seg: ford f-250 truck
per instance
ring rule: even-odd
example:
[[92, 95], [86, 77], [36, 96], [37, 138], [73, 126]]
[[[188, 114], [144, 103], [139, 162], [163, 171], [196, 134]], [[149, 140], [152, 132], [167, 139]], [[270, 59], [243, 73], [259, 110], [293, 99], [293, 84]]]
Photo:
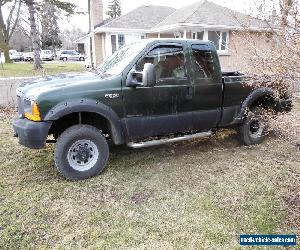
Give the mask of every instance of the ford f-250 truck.
[[24, 84], [17, 91], [19, 117], [13, 123], [15, 134], [19, 139], [20, 144], [33, 149], [43, 148], [47, 142], [56, 142], [55, 155], [55, 165], [65, 178], [73, 180], [85, 179], [97, 175], [105, 168], [109, 155], [109, 142], [117, 145], [126, 144], [130, 147], [137, 148], [207, 136], [216, 128], [232, 126], [237, 129], [242, 142], [247, 145], [261, 143], [264, 137], [265, 124], [261, 118], [261, 112], [269, 107], [278, 112], [291, 110], [292, 100], [283, 94], [278, 100], [273, 89], [262, 87], [254, 88], [244, 82], [244, 77], [235, 71], [222, 74], [216, 49], [212, 43], [198, 40], [158, 39], [155, 40], [144, 40], [122, 48], [105, 61], [96, 71], [77, 74], [67, 74], [35, 80]]

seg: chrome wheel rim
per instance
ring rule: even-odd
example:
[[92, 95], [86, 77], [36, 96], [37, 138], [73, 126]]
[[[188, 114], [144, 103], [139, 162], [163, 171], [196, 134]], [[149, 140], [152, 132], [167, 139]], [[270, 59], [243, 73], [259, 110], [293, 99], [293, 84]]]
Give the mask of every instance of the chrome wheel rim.
[[99, 156], [99, 152], [97, 147], [95, 143], [89, 140], [78, 140], [71, 145], [68, 151], [67, 158], [69, 164], [74, 170], [79, 171], [86, 171], [92, 168], [93, 168], [97, 161]]
[[258, 137], [262, 136], [265, 126], [263, 121], [261, 120], [253, 120], [252, 122], [251, 120], [250, 127], [250, 132], [252, 137]]

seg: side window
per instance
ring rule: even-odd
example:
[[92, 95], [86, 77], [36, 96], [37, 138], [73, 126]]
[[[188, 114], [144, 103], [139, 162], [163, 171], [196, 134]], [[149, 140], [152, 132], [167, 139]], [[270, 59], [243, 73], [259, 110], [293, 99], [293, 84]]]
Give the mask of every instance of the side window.
[[136, 68], [138, 71], [142, 71], [145, 63], [152, 63], [155, 67], [156, 73], [156, 77], [157, 81], [165, 79], [174, 78], [186, 78], [185, 60], [184, 58], [183, 47], [179, 45], [160, 45], [151, 50], [145, 57], [138, 62]]
[[192, 45], [192, 59], [197, 79], [198, 78], [211, 78], [213, 74], [214, 71], [214, 67], [212, 54], [209, 48], [205, 45]]

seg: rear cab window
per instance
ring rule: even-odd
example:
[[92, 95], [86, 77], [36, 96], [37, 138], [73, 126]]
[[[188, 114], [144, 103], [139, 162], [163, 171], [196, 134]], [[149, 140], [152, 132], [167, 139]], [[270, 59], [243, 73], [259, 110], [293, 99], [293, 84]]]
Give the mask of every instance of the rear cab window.
[[195, 44], [191, 46], [191, 58], [192, 66], [195, 76], [195, 78], [202, 79], [208, 79], [213, 77], [214, 71], [214, 64], [213, 55], [211, 50], [208, 45], [200, 44]]

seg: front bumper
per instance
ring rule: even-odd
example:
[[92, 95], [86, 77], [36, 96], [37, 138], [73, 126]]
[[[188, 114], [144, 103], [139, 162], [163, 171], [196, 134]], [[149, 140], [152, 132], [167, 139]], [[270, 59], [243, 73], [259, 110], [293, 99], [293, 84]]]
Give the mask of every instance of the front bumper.
[[13, 128], [17, 137], [18, 137], [19, 141], [20, 144], [29, 148], [35, 149], [39, 149], [44, 147], [45, 146], [45, 142], [48, 135], [49, 130], [52, 124], [52, 122], [34, 122], [29, 120], [25, 118], [20, 118], [13, 121]]

